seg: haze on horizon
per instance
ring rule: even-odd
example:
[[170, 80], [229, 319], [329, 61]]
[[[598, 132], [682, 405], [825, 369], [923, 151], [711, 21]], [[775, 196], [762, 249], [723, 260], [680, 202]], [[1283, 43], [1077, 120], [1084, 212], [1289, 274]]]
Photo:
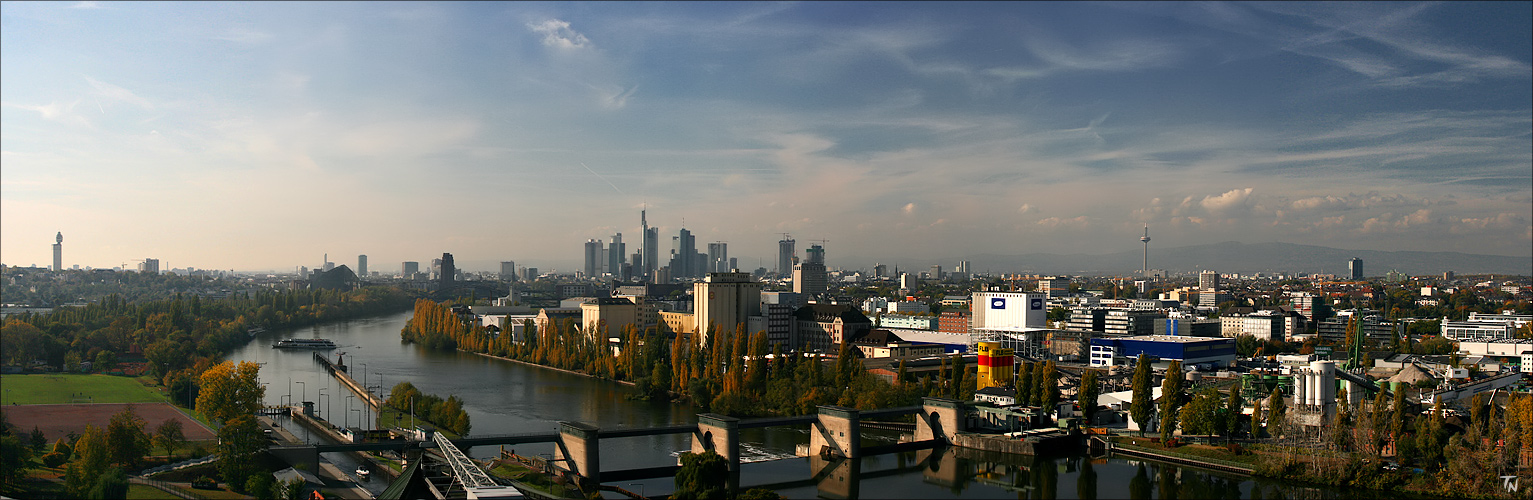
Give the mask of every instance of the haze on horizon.
[[699, 243], [726, 241], [742, 268], [773, 267], [779, 233], [792, 233], [801, 249], [824, 238], [831, 267], [871, 267], [853, 257], [918, 268], [973, 254], [1097, 254], [1134, 250], [1147, 223], [1158, 248], [1231, 241], [1300, 243], [1351, 249], [1445, 251], [1533, 257], [1533, 5], [1528, 2], [1368, 3], [489, 3], [229, 3], [3, 2], [0, 16], [0, 263], [47, 266], [55, 233], [64, 233], [64, 264], [108, 268], [152, 256], [174, 267], [255, 270], [315, 267], [325, 252], [339, 265], [366, 253], [375, 271], [452, 252], [459, 264], [510, 260], [546, 270], [578, 267], [584, 240], [620, 233], [634, 252], [642, 205], [666, 252], [683, 219]]

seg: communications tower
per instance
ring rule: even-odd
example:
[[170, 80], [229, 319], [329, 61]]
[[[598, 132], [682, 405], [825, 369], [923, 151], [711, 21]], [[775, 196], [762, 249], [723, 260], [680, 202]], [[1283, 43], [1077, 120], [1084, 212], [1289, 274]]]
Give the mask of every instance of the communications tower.
[[1151, 240], [1148, 234], [1148, 228], [1145, 224], [1144, 231], [1144, 235], [1139, 239], [1144, 245], [1144, 252], [1142, 272], [1149, 272], [1148, 261], [1148, 244]]

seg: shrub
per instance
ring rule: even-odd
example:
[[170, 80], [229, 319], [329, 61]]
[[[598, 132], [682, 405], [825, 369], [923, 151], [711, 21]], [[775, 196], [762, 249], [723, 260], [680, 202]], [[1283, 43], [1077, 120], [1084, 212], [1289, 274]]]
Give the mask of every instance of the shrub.
[[41, 459], [44, 466], [50, 468], [58, 468], [68, 461], [68, 457], [66, 455], [59, 452], [51, 452], [42, 456]]
[[213, 479], [207, 476], [202, 476], [193, 480], [191, 484], [193, 488], [206, 489], [217, 489], [217, 482]]

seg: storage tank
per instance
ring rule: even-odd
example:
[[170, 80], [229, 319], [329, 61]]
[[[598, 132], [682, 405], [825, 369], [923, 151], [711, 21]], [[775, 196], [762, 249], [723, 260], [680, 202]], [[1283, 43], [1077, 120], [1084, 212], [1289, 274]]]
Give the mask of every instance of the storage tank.
[[1294, 374], [1297, 378], [1295, 382], [1293, 393], [1294, 405], [1300, 405], [1308, 404], [1309, 399], [1309, 379], [1307, 370], [1301, 370]]
[[1314, 404], [1318, 406], [1332, 405], [1336, 403], [1335, 366], [1335, 361], [1324, 360], [1311, 362], [1311, 370], [1315, 372], [1315, 383], [1312, 389]]

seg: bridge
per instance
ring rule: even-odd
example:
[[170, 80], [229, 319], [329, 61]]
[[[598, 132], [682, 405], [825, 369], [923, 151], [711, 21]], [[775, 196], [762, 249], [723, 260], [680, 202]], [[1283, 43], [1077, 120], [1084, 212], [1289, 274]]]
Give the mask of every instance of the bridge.
[[[965, 422], [962, 401], [941, 398], [924, 398], [920, 406], [865, 410], [833, 406], [819, 406], [816, 414], [743, 420], [713, 413], [700, 414], [696, 423], [644, 428], [605, 430], [589, 423], [561, 421], [556, 432], [467, 437], [451, 440], [437, 433], [431, 441], [412, 441], [272, 447], [270, 452], [296, 462], [318, 462], [318, 453], [372, 451], [389, 449], [403, 451], [416, 448], [438, 448], [451, 464], [457, 481], [469, 488], [496, 484], [460, 450], [476, 446], [533, 443], [553, 443], [555, 448], [551, 465], [576, 478], [585, 486], [595, 486], [601, 483], [673, 476], [680, 467], [672, 464], [646, 468], [606, 471], [601, 468], [600, 454], [601, 440], [672, 434], [692, 434], [691, 453], [714, 451], [728, 462], [730, 488], [739, 486], [740, 429], [803, 425], [810, 425], [809, 454], [826, 462], [826, 468], [840, 467], [846, 460], [871, 455], [932, 448], [950, 442], [957, 433], [964, 430]], [[869, 447], [861, 445], [861, 419], [899, 416], [917, 414], [914, 437], [911, 442]]]

